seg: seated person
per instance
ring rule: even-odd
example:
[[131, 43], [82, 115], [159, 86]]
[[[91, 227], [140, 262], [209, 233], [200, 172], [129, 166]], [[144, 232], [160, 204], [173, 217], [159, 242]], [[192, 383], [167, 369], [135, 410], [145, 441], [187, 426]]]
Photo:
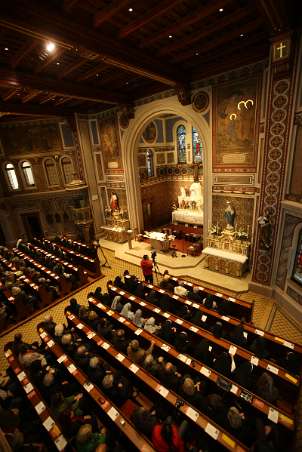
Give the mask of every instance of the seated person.
[[178, 285], [174, 287], [174, 294], [175, 294], [182, 297], [187, 297], [188, 293], [187, 289], [185, 288], [183, 283], [178, 281]]

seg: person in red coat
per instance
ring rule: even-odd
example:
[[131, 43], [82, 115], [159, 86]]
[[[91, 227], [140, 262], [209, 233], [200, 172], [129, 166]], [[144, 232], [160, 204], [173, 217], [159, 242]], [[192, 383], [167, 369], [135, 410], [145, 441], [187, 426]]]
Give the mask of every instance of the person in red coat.
[[148, 255], [144, 255], [140, 265], [141, 265], [142, 271], [146, 282], [153, 284], [153, 275], [152, 271], [153, 267], [153, 263], [152, 260], [149, 259]]
[[157, 424], [153, 427], [152, 436], [152, 442], [157, 452], [169, 452], [173, 450], [173, 452], [185, 452], [184, 442], [181, 437], [179, 429], [176, 424], [172, 423], [172, 419], [168, 418], [163, 424]]

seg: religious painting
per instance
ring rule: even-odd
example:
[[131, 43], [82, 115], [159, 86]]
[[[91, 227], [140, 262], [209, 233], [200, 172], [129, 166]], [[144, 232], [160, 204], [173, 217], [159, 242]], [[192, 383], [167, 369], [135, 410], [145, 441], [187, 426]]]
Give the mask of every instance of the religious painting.
[[62, 149], [62, 143], [60, 135], [58, 123], [24, 122], [24, 123], [1, 127], [1, 138], [4, 151], [11, 156], [23, 153], [40, 152], [48, 152], [57, 149]]
[[218, 86], [214, 92], [213, 101], [214, 127], [213, 125], [213, 166], [217, 168], [227, 167], [240, 168], [255, 170], [257, 159], [257, 132], [256, 128], [257, 108], [257, 95], [259, 88], [259, 82], [257, 78], [226, 85]]
[[143, 133], [143, 138], [145, 142], [150, 143], [154, 143], [156, 139], [157, 135], [157, 130], [156, 125], [154, 122], [150, 122], [146, 127]]
[[100, 144], [101, 150], [104, 164], [106, 169], [109, 167], [108, 163], [113, 161], [117, 162], [117, 167], [121, 167], [121, 157], [118, 136], [118, 131], [116, 119], [115, 117], [99, 120]]

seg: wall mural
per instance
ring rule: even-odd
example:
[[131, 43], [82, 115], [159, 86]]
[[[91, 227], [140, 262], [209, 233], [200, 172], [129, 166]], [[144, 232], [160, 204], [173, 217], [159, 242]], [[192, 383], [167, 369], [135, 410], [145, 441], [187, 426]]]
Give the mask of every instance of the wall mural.
[[156, 126], [154, 122], [150, 122], [146, 127], [143, 133], [143, 138], [145, 142], [150, 143], [154, 143], [156, 139], [157, 135], [157, 130]]
[[214, 91], [213, 96], [213, 111], [214, 115], [213, 134], [213, 167], [251, 167], [255, 169], [257, 160], [256, 119], [257, 103], [258, 79], [254, 78], [252, 79], [227, 85], [218, 86]]
[[[118, 128], [116, 118], [112, 117], [113, 118], [103, 119], [99, 121], [100, 143], [101, 150], [103, 158], [105, 169], [116, 167], [118, 168], [122, 166], [121, 162], [121, 158], [120, 147], [118, 137]], [[116, 162], [113, 165], [112, 162]]]
[[1, 139], [4, 150], [9, 155], [33, 152], [48, 152], [51, 150], [62, 149], [62, 143], [60, 134], [58, 124], [44, 124], [39, 123], [35, 125], [26, 123], [22, 123], [14, 127], [1, 127]]

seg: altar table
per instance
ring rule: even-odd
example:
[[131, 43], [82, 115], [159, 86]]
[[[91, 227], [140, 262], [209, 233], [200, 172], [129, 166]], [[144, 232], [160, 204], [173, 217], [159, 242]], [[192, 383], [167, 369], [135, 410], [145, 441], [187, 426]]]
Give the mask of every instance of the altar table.
[[177, 209], [172, 212], [172, 223], [177, 223], [177, 222], [190, 224], [203, 225], [203, 212], [199, 210], [185, 209]]
[[248, 258], [246, 255], [224, 250], [211, 247], [206, 247], [202, 252], [206, 257], [206, 267], [213, 271], [217, 271], [232, 276], [241, 277], [248, 268]]

